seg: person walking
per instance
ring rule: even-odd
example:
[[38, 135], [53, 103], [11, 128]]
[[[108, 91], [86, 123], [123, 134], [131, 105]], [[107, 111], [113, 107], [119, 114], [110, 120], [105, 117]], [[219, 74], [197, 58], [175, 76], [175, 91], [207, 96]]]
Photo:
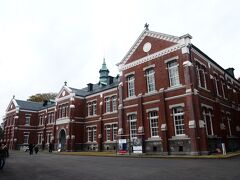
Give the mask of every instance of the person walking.
[[34, 149], [36, 155], [38, 153], [39, 149], [37, 145], [35, 145]]
[[32, 155], [33, 153], [33, 144], [29, 144], [29, 154]]
[[2, 144], [1, 143], [0, 150], [0, 170], [2, 170], [5, 164], [6, 152], [5, 147], [6, 149], [6, 145]]

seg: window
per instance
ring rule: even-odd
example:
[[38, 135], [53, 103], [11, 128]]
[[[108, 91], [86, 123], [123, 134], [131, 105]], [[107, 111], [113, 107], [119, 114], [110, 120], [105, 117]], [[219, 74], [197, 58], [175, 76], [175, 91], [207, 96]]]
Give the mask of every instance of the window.
[[231, 125], [231, 121], [230, 114], [228, 112], [227, 116], [228, 130], [228, 135], [231, 136], [232, 136]]
[[209, 135], [214, 135], [212, 121], [212, 110], [205, 107], [203, 107], [203, 116], [205, 124], [206, 134]]
[[146, 72], [147, 86], [148, 92], [152, 92], [155, 91], [155, 82], [154, 71], [151, 67], [151, 69], [147, 69]]
[[29, 133], [24, 133], [24, 144], [28, 144], [29, 137]]
[[157, 111], [151, 111], [153, 112], [149, 112], [150, 129], [151, 131], [151, 137], [159, 137], [158, 130], [158, 116]]
[[198, 86], [206, 89], [207, 87], [206, 82], [206, 78], [205, 74], [206, 70], [205, 66], [201, 65], [200, 63], [196, 62], [197, 74], [198, 82]]
[[128, 116], [128, 118], [130, 125], [130, 138], [131, 140], [136, 138], [137, 136], [137, 126], [136, 121], [137, 123], [136, 114], [132, 114]]
[[183, 135], [185, 134], [184, 123], [184, 116], [183, 107], [177, 107], [173, 108], [173, 115], [175, 130], [175, 135]]
[[30, 116], [28, 115], [26, 115], [25, 120], [25, 125], [30, 125]]
[[43, 140], [43, 134], [39, 133], [38, 136], [38, 144], [41, 144]]
[[113, 129], [113, 139], [112, 137], [113, 141], [117, 139], [117, 131], [118, 129], [117, 124], [114, 124], [112, 125]]
[[92, 111], [93, 113], [92, 109], [92, 105], [90, 101], [88, 104], [88, 116], [90, 116], [93, 114]]
[[134, 80], [134, 77], [135, 76], [131, 75], [127, 77], [128, 85], [128, 97], [136, 96], [135, 95]]
[[93, 127], [88, 127], [87, 130], [87, 136], [88, 142], [96, 142], [97, 140], [97, 127], [95, 126], [91, 126]]
[[48, 113], [48, 124], [54, 123], [54, 113], [52, 112], [50, 113]]
[[117, 100], [116, 96], [113, 96], [112, 99], [112, 111], [117, 111]]
[[110, 141], [111, 139], [111, 129], [110, 125], [106, 125], [106, 141]]
[[105, 105], [106, 109], [106, 113], [109, 112], [110, 112], [110, 98], [108, 97], [106, 98], [105, 99], [105, 103], [106, 107]]
[[93, 101], [92, 104], [92, 109], [93, 115], [94, 115], [98, 114], [96, 112], [97, 108], [97, 104], [96, 101]]
[[93, 134], [93, 142], [96, 142], [97, 140], [97, 131], [96, 127], [94, 127], [92, 128]]
[[177, 61], [175, 60], [168, 62], [168, 70], [169, 76], [170, 86], [176, 86], [180, 84], [179, 78], [178, 65]]
[[48, 133], [47, 136], [47, 144], [51, 142], [51, 133]]
[[68, 110], [68, 106], [66, 105], [63, 105], [59, 106], [59, 118], [66, 117], [67, 117]]
[[41, 115], [39, 117], [39, 125], [43, 125], [44, 123], [44, 117], [45, 116]]
[[88, 142], [92, 142], [93, 138], [92, 137], [92, 127], [89, 127], [87, 133], [88, 131]]

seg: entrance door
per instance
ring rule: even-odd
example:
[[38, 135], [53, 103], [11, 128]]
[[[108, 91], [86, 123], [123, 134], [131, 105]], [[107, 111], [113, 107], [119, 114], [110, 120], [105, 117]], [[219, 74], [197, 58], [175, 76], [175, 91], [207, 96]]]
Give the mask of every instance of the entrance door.
[[65, 150], [66, 136], [66, 134], [64, 130], [62, 129], [59, 134], [59, 142], [61, 150]]

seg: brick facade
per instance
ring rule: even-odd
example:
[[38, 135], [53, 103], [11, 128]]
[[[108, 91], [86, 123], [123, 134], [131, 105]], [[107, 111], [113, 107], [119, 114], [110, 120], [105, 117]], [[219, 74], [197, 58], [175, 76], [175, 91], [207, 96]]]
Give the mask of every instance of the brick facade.
[[234, 76], [232, 69], [225, 70], [190, 42], [191, 38], [189, 34], [179, 37], [153, 32], [145, 29], [123, 59], [118, 65], [120, 76], [114, 77], [108, 76], [108, 70], [104, 61], [100, 74], [100, 80], [98, 84], [88, 84], [88, 88], [78, 89], [69, 87], [65, 84], [60, 91], [54, 103], [36, 106], [30, 102], [24, 102], [13, 98], [8, 106], [4, 120], [4, 141], [8, 144], [10, 149], [18, 149], [30, 143], [48, 147], [49, 143], [53, 142], [55, 150], [59, 148], [69, 151], [115, 151], [118, 147], [118, 139], [126, 139], [128, 152], [134, 151], [134, 143], [136, 139], [142, 141], [142, 152], [147, 153], [170, 154], [204, 154], [213, 152], [221, 147], [221, 143], [225, 143], [227, 151], [235, 151], [240, 149], [240, 83]]

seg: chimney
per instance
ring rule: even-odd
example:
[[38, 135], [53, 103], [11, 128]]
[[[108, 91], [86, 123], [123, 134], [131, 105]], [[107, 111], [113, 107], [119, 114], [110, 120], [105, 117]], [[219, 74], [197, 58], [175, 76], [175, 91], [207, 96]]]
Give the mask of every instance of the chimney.
[[91, 83], [87, 84], [88, 88], [88, 90], [89, 92], [93, 90], [93, 85], [94, 84]]
[[234, 74], [234, 70], [236, 69], [232, 68], [226, 68], [228, 69], [224, 69], [233, 77], [235, 77]]

